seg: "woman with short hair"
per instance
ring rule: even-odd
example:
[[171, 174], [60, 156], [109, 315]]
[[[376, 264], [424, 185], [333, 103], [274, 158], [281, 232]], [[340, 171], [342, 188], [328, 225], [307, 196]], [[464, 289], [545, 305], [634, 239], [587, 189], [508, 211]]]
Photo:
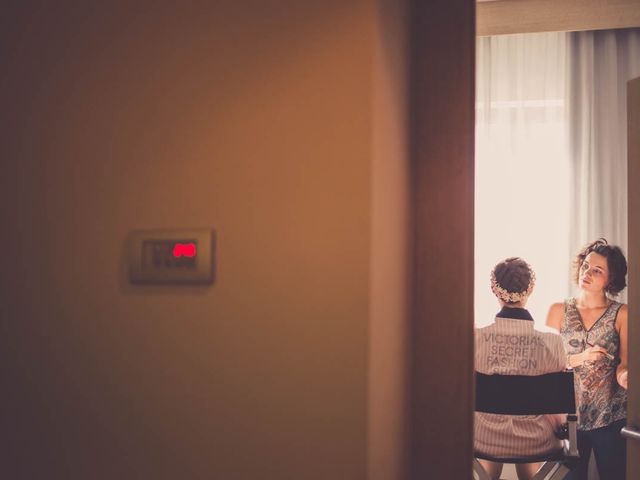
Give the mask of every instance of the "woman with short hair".
[[[525, 307], [535, 285], [535, 275], [529, 264], [521, 258], [511, 257], [497, 264], [491, 273], [491, 288], [502, 309], [497, 313], [494, 323], [475, 330], [475, 366], [477, 371], [484, 374], [517, 375], [540, 375], [564, 370], [566, 366], [566, 355], [560, 336], [552, 330], [545, 331], [534, 328], [533, 319]], [[555, 434], [564, 420], [562, 415], [547, 415], [525, 416], [501, 415], [475, 412], [474, 448], [479, 454], [496, 458], [524, 458], [541, 457], [562, 449], [562, 444]], [[539, 468], [540, 463], [516, 463], [516, 471], [520, 480], [530, 479]], [[492, 479], [498, 479], [502, 469], [502, 463], [478, 459]]]

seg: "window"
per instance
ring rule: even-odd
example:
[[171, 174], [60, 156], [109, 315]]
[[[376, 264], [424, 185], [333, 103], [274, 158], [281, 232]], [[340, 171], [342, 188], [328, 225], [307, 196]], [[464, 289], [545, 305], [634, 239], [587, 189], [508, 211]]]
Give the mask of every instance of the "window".
[[489, 274], [496, 263], [509, 256], [520, 256], [531, 264], [537, 276], [536, 286], [527, 306], [537, 325], [544, 325], [549, 305], [569, 295], [567, 277], [570, 266], [569, 239], [569, 187], [568, 122], [566, 92], [566, 33], [548, 33], [478, 38], [477, 65], [475, 220], [475, 323], [479, 326], [491, 323], [500, 307], [490, 289]]

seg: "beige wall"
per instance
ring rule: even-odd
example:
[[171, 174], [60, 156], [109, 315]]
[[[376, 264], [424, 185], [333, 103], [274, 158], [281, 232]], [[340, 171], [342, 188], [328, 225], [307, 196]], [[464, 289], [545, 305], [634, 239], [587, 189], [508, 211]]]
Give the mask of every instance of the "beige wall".
[[[2, 364], [8, 368], [3, 412], [12, 442], [0, 467], [10, 478], [119, 479], [364, 479], [367, 471], [367, 447], [391, 456], [384, 460], [368, 457], [396, 477], [401, 469], [402, 411], [380, 422], [367, 416], [372, 394], [375, 408], [404, 405], [402, 335], [406, 314], [404, 267], [375, 264], [372, 253], [387, 248], [372, 241], [377, 232], [405, 225], [406, 214], [401, 115], [394, 104], [403, 96], [399, 86], [386, 98], [373, 91], [394, 80], [391, 65], [380, 59], [381, 15], [376, 1], [257, 1], [193, 2], [143, 2], [126, 8], [91, 2], [21, 6], [3, 12], [0, 28], [3, 68], [0, 83], [4, 173], [1, 178], [4, 258], [1, 279]], [[132, 228], [215, 227], [218, 238], [216, 283], [211, 288], [131, 287], [126, 278], [123, 241]], [[370, 345], [371, 287], [389, 268], [394, 277], [385, 281], [395, 295], [388, 305], [394, 340], [388, 345]], [[372, 175], [379, 168], [394, 171], [391, 210], [382, 213], [373, 206], [384, 202], [385, 180]], [[406, 260], [406, 230], [391, 237], [392, 258]], [[385, 376], [369, 378], [369, 366], [379, 354], [390, 360]], [[376, 400], [377, 382], [393, 387], [390, 399]], [[394, 118], [374, 124], [374, 114], [389, 108]], [[382, 144], [388, 154], [381, 158], [371, 153]], [[373, 139], [389, 128], [390, 139]]]

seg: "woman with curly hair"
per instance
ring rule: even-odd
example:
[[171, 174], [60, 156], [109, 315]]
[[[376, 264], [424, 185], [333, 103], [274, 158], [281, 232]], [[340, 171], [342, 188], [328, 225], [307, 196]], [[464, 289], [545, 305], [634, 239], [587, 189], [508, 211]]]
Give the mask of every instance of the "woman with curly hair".
[[577, 256], [575, 262], [576, 269], [575, 278], [580, 292], [577, 296], [551, 306], [547, 319], [547, 325], [558, 330], [563, 338], [569, 367], [574, 369], [576, 398], [578, 413], [578, 447], [581, 461], [566, 479], [586, 480], [589, 457], [593, 450], [600, 478], [608, 480], [625, 479], [626, 445], [619, 432], [626, 422], [627, 396], [627, 338], [628, 306], [612, 299], [626, 287], [627, 262], [621, 249], [601, 238], [587, 245]]

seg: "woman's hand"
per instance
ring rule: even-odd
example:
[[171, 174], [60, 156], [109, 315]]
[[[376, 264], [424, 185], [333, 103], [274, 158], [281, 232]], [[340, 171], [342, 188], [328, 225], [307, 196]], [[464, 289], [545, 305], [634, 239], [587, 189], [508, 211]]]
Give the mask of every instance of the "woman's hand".
[[571, 367], [576, 367], [581, 366], [587, 364], [593, 364], [606, 358], [613, 359], [613, 356], [604, 348], [598, 345], [594, 345], [589, 347], [582, 352], [578, 354], [572, 355], [569, 356], [569, 363]]
[[621, 370], [623, 371], [618, 372], [617, 376], [617, 380], [620, 386], [621, 386], [625, 389], [628, 389], [628, 370], [626, 369]]

